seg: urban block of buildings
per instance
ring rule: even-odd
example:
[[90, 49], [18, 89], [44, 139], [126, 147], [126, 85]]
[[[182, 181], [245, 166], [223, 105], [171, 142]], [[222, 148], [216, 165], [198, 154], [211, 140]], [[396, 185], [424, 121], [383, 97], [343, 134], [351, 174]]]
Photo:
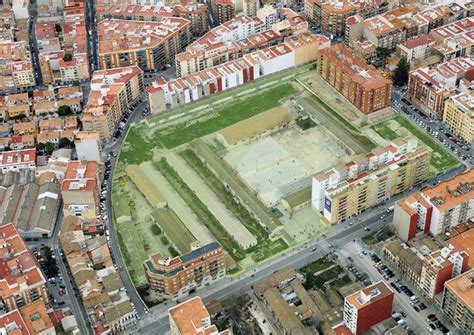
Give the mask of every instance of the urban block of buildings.
[[474, 59], [465, 57], [460, 57], [432, 67], [422, 67], [410, 72], [407, 91], [408, 96], [411, 101], [427, 114], [443, 115], [445, 101], [454, 93], [466, 91], [474, 79]]
[[185, 19], [176, 17], [166, 17], [157, 22], [151, 21], [140, 21], [108, 19], [99, 22], [97, 26], [99, 60], [100, 68], [106, 69], [131, 66], [135, 65], [139, 66], [142, 70], [155, 71], [163, 69], [167, 64], [171, 64], [174, 60], [176, 54], [182, 52], [191, 40], [191, 22]]
[[417, 146], [416, 140], [408, 139], [398, 141], [387, 147], [378, 149], [370, 153], [357, 156], [351, 162], [334, 166], [313, 176], [312, 189], [312, 198], [311, 202], [314, 209], [323, 214], [323, 220], [328, 223], [333, 224], [345, 221], [376, 205], [384, 202], [393, 196], [410, 189], [428, 178], [430, 155], [426, 148]]
[[443, 181], [434, 186], [428, 187], [399, 201], [395, 205], [393, 225], [401, 239], [409, 240], [414, 238], [418, 232], [426, 233], [430, 232], [434, 236], [441, 234], [450, 229], [462, 224], [466, 223], [469, 219], [474, 217], [474, 169], [471, 169], [448, 180]]
[[328, 46], [328, 38], [306, 33], [296, 36], [288, 37], [285, 42], [247, 54], [240, 58], [191, 75], [168, 81], [162, 77], [159, 78], [147, 86], [148, 97], [151, 113], [158, 113], [168, 108], [173, 108], [226, 90], [257, 79], [263, 76], [314, 61], [320, 48]]
[[391, 106], [392, 88], [392, 82], [380, 74], [375, 67], [367, 64], [364, 59], [356, 55], [346, 46], [342, 44], [338, 44], [320, 51], [317, 60], [317, 71], [320, 76], [339, 92], [364, 114], [369, 114], [387, 107]]
[[133, 66], [103, 70], [95, 71], [91, 79], [91, 88], [87, 104], [83, 112], [82, 117], [83, 131], [96, 132], [100, 135], [101, 142], [110, 140], [118, 125], [122, 117], [138, 100], [144, 90], [143, 77], [143, 72], [137, 65]]
[[170, 298], [174, 300], [190, 292], [192, 292], [221, 278], [225, 275], [224, 253], [221, 247], [216, 241], [207, 245], [199, 246], [188, 253], [171, 259], [162, 259], [159, 253], [151, 256], [148, 260], [144, 262], [144, 266], [149, 288], [166, 300]]
[[447, 124], [455, 135], [462, 138], [467, 142], [470, 143], [474, 142], [474, 91], [467, 92], [462, 92], [451, 97], [447, 100], [445, 102], [443, 117], [443, 121]]

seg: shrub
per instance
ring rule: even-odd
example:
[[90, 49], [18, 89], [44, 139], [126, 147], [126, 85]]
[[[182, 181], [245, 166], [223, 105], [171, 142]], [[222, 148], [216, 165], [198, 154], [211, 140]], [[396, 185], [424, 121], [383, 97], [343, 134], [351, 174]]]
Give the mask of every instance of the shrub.
[[154, 235], [161, 235], [162, 232], [160, 228], [157, 224], [153, 224], [151, 227], [151, 230]]

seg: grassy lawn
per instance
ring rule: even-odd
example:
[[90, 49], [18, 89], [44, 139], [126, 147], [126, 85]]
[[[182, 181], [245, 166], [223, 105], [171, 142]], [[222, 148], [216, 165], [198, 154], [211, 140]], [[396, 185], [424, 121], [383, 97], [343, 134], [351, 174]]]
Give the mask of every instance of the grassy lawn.
[[301, 272], [306, 273], [315, 273], [325, 269], [335, 264], [335, 263], [326, 258], [322, 258], [300, 269]]
[[316, 276], [311, 272], [306, 274], [306, 279], [305, 288], [308, 289], [315, 287], [320, 288], [322, 288], [325, 283], [330, 280], [336, 280], [340, 274], [344, 272], [343, 268], [341, 266], [337, 265], [323, 272]]
[[431, 164], [438, 172], [444, 172], [458, 165], [459, 163], [458, 159], [439, 143], [432, 136], [416, 126], [403, 116], [400, 115], [371, 127], [382, 137], [387, 140], [392, 140], [395, 133], [399, 137], [401, 136], [387, 126], [385, 122], [395, 121], [409, 133], [419, 139], [424, 145], [430, 149], [432, 155]]
[[243, 250], [233, 238], [222, 226], [219, 222], [195, 194], [186, 184], [176, 172], [169, 164], [165, 158], [162, 158], [156, 165], [159, 170], [186, 203], [197, 216], [201, 222], [207, 226], [207, 227], [222, 246], [229, 254], [237, 262], [245, 258], [245, 253]]
[[225, 205], [239, 220], [257, 240], [257, 245], [245, 251], [252, 254], [252, 258], [257, 262], [265, 259], [288, 248], [287, 243], [281, 238], [275, 241], [269, 240], [267, 231], [257, 222], [244, 206], [241, 205], [232, 194], [216, 176], [211, 171], [192, 150], [188, 149], [180, 154], [209, 187], [221, 200]]
[[260, 95], [251, 97], [234, 103], [218, 110], [213, 113], [210, 118], [206, 118], [202, 121], [193, 123], [185, 122], [171, 126], [163, 130], [156, 131], [155, 135], [156, 139], [163, 143], [165, 147], [172, 148], [191, 141], [192, 140], [214, 132], [255, 115], [272, 108], [279, 106], [279, 100], [297, 91], [291, 84], [284, 84], [264, 92]]
[[157, 222], [164, 232], [175, 245], [182, 255], [191, 251], [191, 244], [197, 240], [195, 238], [183, 223], [174, 212], [173, 210], [169, 209], [156, 209], [152, 214], [152, 215], [156, 222]]
[[334, 290], [340, 289], [340, 288], [352, 283], [352, 280], [346, 275], [345, 275], [340, 278], [335, 279], [337, 280], [332, 281], [330, 285], [332, 289], [336, 289]]
[[125, 141], [128, 145], [125, 150], [121, 150], [120, 155], [120, 160], [124, 161], [128, 164], [139, 164], [145, 161], [151, 160], [153, 155], [153, 148], [160, 147], [160, 143], [157, 141], [152, 141], [152, 142], [145, 140], [142, 134], [140, 134], [141, 128], [136, 126], [132, 126], [129, 130], [126, 137]]
[[371, 128], [380, 135], [384, 137], [385, 139], [393, 141], [399, 137], [399, 135], [385, 124], [383, 123], [378, 123], [380, 124], [373, 125], [369, 128]]
[[363, 238], [362, 237], [363, 242], [367, 245], [373, 245], [385, 240], [395, 235], [394, 234], [393, 232], [387, 228], [384, 228], [367, 236]]

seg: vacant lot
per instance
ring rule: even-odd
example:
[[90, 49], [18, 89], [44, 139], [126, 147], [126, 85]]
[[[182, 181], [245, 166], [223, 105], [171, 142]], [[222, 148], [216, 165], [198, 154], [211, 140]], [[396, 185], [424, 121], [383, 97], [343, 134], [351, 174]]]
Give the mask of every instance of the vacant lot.
[[176, 247], [181, 254], [187, 253], [191, 251], [191, 244], [197, 241], [196, 239], [171, 209], [159, 209], [152, 212], [152, 217], [156, 223], [160, 226], [163, 231]]
[[156, 132], [156, 139], [163, 143], [165, 147], [172, 148], [191, 141], [192, 140], [214, 132], [257, 114], [280, 105], [279, 100], [297, 91], [291, 84], [284, 84], [264, 92], [260, 95], [241, 100], [225, 107], [202, 119], [195, 122], [187, 122], [178, 124]]
[[448, 170], [458, 165], [459, 163], [458, 159], [454, 156], [435, 139], [429, 134], [424, 131], [413, 124], [406, 118], [403, 116], [399, 115], [393, 118], [372, 126], [371, 127], [379, 136], [386, 140], [391, 141], [398, 137], [413, 136], [419, 140], [419, 144], [426, 146], [431, 153], [432, 157], [431, 158], [432, 173], [440, 173]]

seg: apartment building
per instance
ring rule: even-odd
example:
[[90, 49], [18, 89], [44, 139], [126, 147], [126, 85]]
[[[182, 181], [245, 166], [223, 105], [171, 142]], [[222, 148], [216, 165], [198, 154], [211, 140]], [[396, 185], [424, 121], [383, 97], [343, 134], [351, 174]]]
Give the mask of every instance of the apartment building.
[[199, 36], [205, 34], [208, 30], [208, 8], [206, 4], [197, 2], [188, 2], [180, 4], [173, 3], [169, 3], [165, 5], [158, 3], [156, 5], [144, 4], [145, 5], [124, 3], [101, 3], [96, 5], [96, 13], [98, 21], [106, 19], [137, 20], [135, 21], [157, 21], [167, 17], [178, 17], [186, 19], [191, 22], [191, 29], [193, 34]]
[[443, 121], [446, 122], [456, 136], [463, 138], [466, 142], [474, 142], [474, 90], [469, 92], [463, 92], [450, 97], [445, 103], [443, 117]]
[[338, 37], [344, 36], [346, 29], [346, 21], [349, 17], [359, 13], [364, 18], [368, 18], [384, 12], [390, 9], [396, 2], [388, 0], [354, 1], [345, 0], [341, 1], [329, 0], [330, 1], [318, 0], [304, 0], [304, 11], [306, 19], [321, 29], [321, 32], [327, 36]]
[[124, 113], [128, 111], [133, 104], [137, 102], [144, 89], [143, 76], [143, 71], [137, 66], [126, 67], [95, 71], [91, 79], [91, 89], [89, 95], [88, 102], [84, 110], [81, 118], [84, 131], [93, 132], [97, 132], [100, 136], [101, 141], [106, 141], [110, 140]]
[[403, 192], [419, 184], [428, 177], [430, 154], [424, 147], [417, 147], [416, 139], [399, 140], [384, 148], [377, 149], [370, 153], [358, 156], [348, 163], [337, 165], [315, 175], [312, 182], [312, 198], [311, 202], [314, 209], [323, 214], [323, 221], [332, 224], [345, 221], [376, 205], [384, 202], [393, 196]]
[[5, 5], [5, 2], [0, 8], [0, 40], [6, 40], [13, 41], [14, 39], [15, 19], [13, 11], [10, 7]]
[[0, 169], [2, 173], [6, 173], [10, 171], [17, 171], [27, 169], [34, 170], [36, 167], [36, 149], [26, 149], [22, 150], [17, 150], [0, 153]]
[[346, 21], [345, 42], [346, 45], [352, 45], [354, 41], [361, 39], [369, 41], [378, 48], [394, 49], [398, 44], [406, 39], [406, 35], [405, 26], [402, 20], [393, 15], [378, 15], [364, 20], [364, 19], [359, 13], [354, 16], [350, 16]]
[[0, 264], [0, 298], [8, 311], [11, 311], [29, 304], [35, 301], [42, 299], [45, 304], [49, 304], [49, 295], [46, 286], [46, 281], [42, 273], [36, 264], [33, 256], [20, 236], [13, 223], [9, 223], [0, 227], [0, 253], [2, 257]]
[[226, 90], [267, 75], [313, 61], [321, 47], [326, 47], [329, 43], [328, 38], [307, 33], [287, 38], [285, 42], [247, 54], [242, 57], [191, 75], [168, 81], [161, 76], [147, 87], [150, 109], [152, 113], [159, 113], [169, 107], [173, 108]]
[[446, 99], [457, 89], [460, 89], [459, 83], [462, 78], [470, 81], [474, 80], [474, 59], [465, 57], [460, 57], [435, 66], [431, 68], [423, 67], [410, 72], [407, 91], [408, 96], [410, 100], [427, 114], [435, 114], [442, 116]]
[[317, 60], [317, 73], [339, 92], [364, 114], [368, 114], [390, 106], [392, 94], [392, 82], [380, 74], [375, 67], [366, 64], [363, 58], [353, 54], [352, 50], [343, 44], [338, 44], [320, 51]]
[[445, 282], [460, 275], [468, 269], [469, 255], [464, 250], [456, 251], [453, 246], [450, 245], [425, 256], [421, 275], [419, 287], [424, 295], [431, 299], [434, 299], [436, 295], [443, 291]]
[[474, 169], [459, 174], [448, 180], [443, 181], [434, 186], [425, 188], [423, 190], [397, 202], [395, 206], [393, 225], [401, 239], [408, 240], [414, 238], [417, 232], [430, 233], [435, 236], [468, 221], [468, 219], [474, 217]]
[[76, 134], [75, 143], [74, 141], [78, 160], [82, 161], [85, 160], [90, 161], [102, 162], [101, 151], [101, 142], [99, 134], [95, 132], [89, 132], [81, 131]]
[[211, 3], [211, 10], [216, 20], [217, 24], [222, 24], [234, 18], [235, 16], [235, 4], [233, 0], [212, 0]]
[[35, 86], [36, 84], [30, 53], [27, 42], [23, 41], [0, 40], [0, 59], [4, 60], [0, 63], [0, 90], [7, 91], [14, 89], [26, 89]]
[[93, 161], [81, 162], [77, 161], [73, 161], [68, 163], [64, 178], [62, 181], [61, 192], [63, 200], [63, 210], [64, 216], [78, 216], [87, 219], [92, 219], [96, 217], [98, 212], [98, 193], [100, 185], [99, 178], [99, 171], [97, 162]]
[[402, 43], [398, 44], [397, 48], [397, 52], [400, 57], [404, 57], [409, 62], [417, 60], [420, 61], [428, 57], [432, 54], [432, 47], [436, 45], [435, 39], [429, 34], [424, 34], [409, 39]]
[[188, 300], [169, 309], [168, 311], [170, 326], [170, 335], [204, 335], [208, 334], [217, 335], [231, 335], [230, 330], [219, 331], [215, 325], [212, 325], [210, 315], [201, 298], [197, 296]]
[[471, 335], [474, 331], [474, 269], [471, 269], [463, 274], [450, 280], [445, 283], [442, 305], [442, 310], [459, 331], [463, 335]]
[[362, 334], [379, 323], [391, 317], [394, 297], [394, 293], [386, 283], [382, 281], [365, 288], [346, 297], [345, 298], [344, 303], [343, 318], [344, 324], [352, 334], [357, 335]]
[[244, 15], [251, 17], [256, 17], [257, 15], [257, 10], [258, 10], [260, 5], [259, 1], [255, 0], [243, 0], [243, 2], [242, 7], [243, 5], [242, 11]]
[[159, 253], [151, 256], [144, 264], [146, 275], [150, 289], [160, 296], [166, 299], [170, 298], [174, 300], [182, 296], [211, 283], [223, 277], [225, 273], [224, 253], [221, 247], [216, 241], [207, 245], [197, 248], [186, 254], [170, 259], [162, 259]]
[[136, 65], [143, 70], [147, 70], [156, 71], [162, 69], [165, 65], [173, 62], [175, 55], [183, 51], [191, 40], [191, 22], [185, 19], [176, 17], [166, 17], [157, 22], [108, 19], [99, 22], [97, 26], [98, 40], [99, 62], [101, 69], [106, 69]]

